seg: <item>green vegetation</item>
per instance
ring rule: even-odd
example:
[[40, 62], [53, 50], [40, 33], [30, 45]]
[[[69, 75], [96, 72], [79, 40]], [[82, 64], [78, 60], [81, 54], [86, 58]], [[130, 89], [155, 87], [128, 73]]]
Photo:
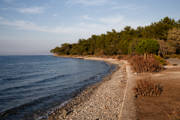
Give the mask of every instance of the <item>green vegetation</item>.
[[176, 20], [166, 17], [157, 22], [151, 24], [151, 25], [143, 27], [137, 27], [137, 29], [134, 29], [129, 26], [125, 27], [122, 31], [118, 32], [113, 29], [112, 32], [107, 32], [106, 34], [96, 35], [92, 35], [90, 38], [86, 39], [81, 39], [76, 43], [71, 44], [67, 43], [62, 44], [60, 47], [56, 47], [50, 51], [59, 55], [102, 55], [110, 56], [115, 55], [139, 54], [156, 54], [161, 56], [162, 57], [173, 54], [180, 54], [180, 20], [178, 21], [174, 21]]
[[167, 61], [161, 57], [156, 55], [153, 57], [162, 65], [167, 65]]
[[152, 53], [157, 54], [159, 49], [159, 45], [158, 41], [150, 39], [144, 39], [140, 41], [137, 43], [137, 44], [135, 49], [137, 53], [142, 54], [154, 54]]

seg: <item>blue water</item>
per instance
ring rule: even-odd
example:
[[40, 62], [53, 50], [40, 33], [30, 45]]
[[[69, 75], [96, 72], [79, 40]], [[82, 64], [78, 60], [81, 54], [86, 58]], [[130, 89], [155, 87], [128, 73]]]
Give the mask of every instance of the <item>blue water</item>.
[[52, 56], [0, 56], [0, 120], [35, 120], [44, 115], [51, 110], [56, 107], [60, 105], [64, 102], [72, 98], [74, 94], [80, 91], [81, 89], [100, 81], [104, 76], [111, 72], [114, 67], [113, 66], [101, 61], [93, 61], [80, 59], [66, 58], [59, 58]]

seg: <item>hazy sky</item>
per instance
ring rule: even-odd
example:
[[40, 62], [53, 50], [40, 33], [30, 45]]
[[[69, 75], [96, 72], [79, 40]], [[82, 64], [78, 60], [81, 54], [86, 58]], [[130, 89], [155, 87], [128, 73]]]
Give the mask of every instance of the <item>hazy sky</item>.
[[180, 0], [0, 0], [0, 55], [30, 54], [49, 54], [49, 50], [65, 42], [77, 42], [79, 38], [86, 38], [94, 34], [100, 34], [109, 31], [114, 28], [119, 32], [123, 27], [128, 25], [134, 27], [141, 25], [142, 26], [150, 24], [152, 22], [157, 21], [164, 17], [168, 16], [175, 19], [180, 19]]

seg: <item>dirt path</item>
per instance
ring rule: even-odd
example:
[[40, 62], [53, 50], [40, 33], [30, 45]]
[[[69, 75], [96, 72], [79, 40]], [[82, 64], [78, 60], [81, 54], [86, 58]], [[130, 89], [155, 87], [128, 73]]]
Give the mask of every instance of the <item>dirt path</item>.
[[134, 100], [132, 92], [133, 83], [133, 74], [130, 68], [130, 65], [125, 61], [119, 61], [112, 59], [92, 58], [84, 58], [87, 59], [98, 60], [102, 60], [115, 64], [119, 65], [119, 69], [112, 75], [110, 80], [103, 82], [85, 102], [81, 103], [73, 108], [72, 112], [65, 117], [59, 116], [59, 120], [63, 119], [70, 120], [133, 120], [135, 119], [135, 115]]

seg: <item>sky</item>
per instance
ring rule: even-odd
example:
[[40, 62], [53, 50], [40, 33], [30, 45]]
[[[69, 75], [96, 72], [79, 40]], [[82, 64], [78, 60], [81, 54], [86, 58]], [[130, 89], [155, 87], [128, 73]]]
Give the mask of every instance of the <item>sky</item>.
[[180, 19], [180, 0], [0, 0], [0, 55], [43, 55], [50, 54], [49, 50], [66, 42], [71, 43], [75, 43], [81, 38], [87, 38], [94, 34], [100, 34], [105, 33], [114, 29], [117, 31], [121, 31], [125, 26], [130, 26], [134, 28], [138, 26], [143, 26], [151, 24], [153, 22], [158, 21], [164, 17], [168, 16], [176, 20]]

